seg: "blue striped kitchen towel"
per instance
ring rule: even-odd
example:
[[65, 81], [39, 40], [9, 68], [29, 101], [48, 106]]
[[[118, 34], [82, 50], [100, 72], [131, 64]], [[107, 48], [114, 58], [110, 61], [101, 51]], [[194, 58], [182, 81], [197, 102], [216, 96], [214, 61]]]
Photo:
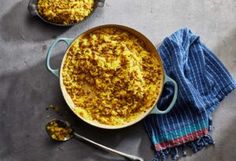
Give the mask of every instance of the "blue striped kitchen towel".
[[[212, 113], [223, 98], [233, 90], [236, 88], [236, 83], [228, 71], [220, 61], [200, 40], [199, 36], [194, 35], [189, 29], [185, 28], [179, 30], [163, 40], [158, 49], [164, 64], [164, 66], [166, 73], [177, 82], [179, 88], [177, 101], [173, 109], [169, 113], [161, 115], [152, 114], [145, 118], [144, 122], [146, 130], [155, 149], [156, 153], [154, 160], [167, 160], [169, 154], [174, 161], [181, 155], [185, 155], [184, 147], [191, 147], [194, 153], [209, 145], [214, 143], [209, 133], [212, 123], [211, 117]], [[158, 104], [158, 107], [165, 108], [173, 95], [173, 90], [171, 84], [166, 84], [162, 96]]]

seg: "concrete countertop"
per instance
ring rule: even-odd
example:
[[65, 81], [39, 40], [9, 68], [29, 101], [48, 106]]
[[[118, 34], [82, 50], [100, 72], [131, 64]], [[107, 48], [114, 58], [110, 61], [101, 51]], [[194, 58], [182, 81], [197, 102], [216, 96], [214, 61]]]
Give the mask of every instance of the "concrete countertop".
[[[156, 0], [106, 0], [106, 5], [102, 8], [97, 9], [95, 14], [86, 21], [81, 24], [68, 28], [55, 27], [46, 24], [37, 18], [31, 18], [28, 13], [27, 8], [28, 0], [8, 0], [6, 1], [0, 1], [0, 161], [7, 161], [105, 161], [122, 160], [82, 142], [72, 140], [65, 143], [54, 143], [47, 136], [44, 129], [44, 125], [52, 118], [64, 118], [72, 122], [80, 134], [84, 135], [100, 143], [125, 152], [143, 157], [148, 161], [152, 159], [153, 153], [148, 137], [144, 130], [142, 122], [128, 128], [112, 131], [99, 129], [90, 126], [80, 120], [68, 109], [60, 91], [58, 79], [48, 72], [45, 67], [45, 58], [47, 49], [52, 41], [57, 37], [73, 37], [90, 28], [99, 25], [113, 23], [125, 25], [135, 28], [147, 36], [152, 42], [156, 44], [178, 29], [184, 27], [188, 27], [195, 33], [201, 36], [202, 41], [211, 49], [215, 52], [218, 57], [232, 74], [236, 78], [236, 0], [200, 0], [196, 1], [180, 0], [168, 0], [164, 1]], [[233, 161], [236, 157], [236, 129], [235, 125], [236, 121], [236, 92], [234, 91], [223, 101], [217, 110], [214, 115], [214, 127], [213, 136], [216, 142], [216, 145], [203, 150], [199, 153], [182, 158], [181, 161]], [[56, 50], [53, 59], [55, 67], [59, 66], [62, 57], [66, 47], [64, 44], [60, 44]], [[58, 107], [59, 113], [47, 108], [51, 104]]]

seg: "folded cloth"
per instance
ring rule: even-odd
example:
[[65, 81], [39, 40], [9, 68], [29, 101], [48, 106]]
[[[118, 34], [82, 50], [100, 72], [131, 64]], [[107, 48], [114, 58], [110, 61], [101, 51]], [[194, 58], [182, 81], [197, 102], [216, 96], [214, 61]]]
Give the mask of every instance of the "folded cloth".
[[[234, 80], [227, 70], [217, 57], [200, 41], [199, 36], [194, 35], [189, 29], [185, 28], [179, 30], [171, 35], [171, 36], [164, 39], [158, 49], [164, 64], [164, 66], [166, 73], [177, 82], [179, 88], [177, 101], [173, 109], [169, 113], [161, 115], [152, 114], [145, 118], [144, 122], [146, 130], [155, 149], [156, 153], [154, 160], [167, 160], [169, 154], [174, 161], [181, 155], [185, 155], [185, 151], [183, 149], [188, 146], [195, 152], [200, 150], [210, 144], [215, 144], [209, 133], [211, 130], [212, 122], [211, 115], [221, 100], [234, 89], [236, 88], [236, 84]], [[160, 108], [165, 108], [169, 103], [172, 98], [174, 92], [171, 84], [166, 84], [161, 98], [157, 106]]]

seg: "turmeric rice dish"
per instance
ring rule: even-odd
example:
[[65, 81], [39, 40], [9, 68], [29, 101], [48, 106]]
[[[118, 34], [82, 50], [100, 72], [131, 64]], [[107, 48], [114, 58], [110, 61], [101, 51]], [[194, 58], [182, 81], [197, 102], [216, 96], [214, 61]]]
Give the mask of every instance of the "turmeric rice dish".
[[81, 21], [85, 18], [93, 11], [94, 5], [94, 0], [39, 0], [38, 3], [38, 10], [40, 15], [46, 20], [54, 23], [67, 25], [76, 23]]
[[156, 54], [151, 52], [146, 49], [145, 45], [142, 41], [132, 34], [126, 31], [113, 27], [105, 27], [81, 36], [75, 40], [67, 51], [61, 73], [62, 75], [63, 83], [67, 92], [71, 98], [75, 106], [73, 110], [75, 113], [87, 120], [94, 121], [106, 125], [123, 125], [133, 121], [153, 107], [161, 90], [163, 78], [163, 73], [161, 63]]

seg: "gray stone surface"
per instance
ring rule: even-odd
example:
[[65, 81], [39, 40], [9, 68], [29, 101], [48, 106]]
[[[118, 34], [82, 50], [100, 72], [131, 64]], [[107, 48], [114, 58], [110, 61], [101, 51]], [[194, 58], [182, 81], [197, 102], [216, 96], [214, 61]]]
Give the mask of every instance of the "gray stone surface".
[[[125, 129], [112, 131], [99, 129], [89, 126], [77, 118], [67, 107], [60, 92], [58, 79], [46, 71], [45, 64], [46, 51], [50, 43], [57, 37], [74, 37], [80, 33], [92, 27], [103, 24], [113, 23], [126, 25], [134, 28], [142, 32], [154, 43], [159, 43], [162, 39], [181, 27], [189, 27], [194, 32], [200, 35], [202, 40], [213, 50], [226, 66], [236, 79], [236, 0], [200, 0], [196, 1], [182, 0], [145, 0], [107, 0], [106, 4], [103, 9], [98, 9], [93, 16], [81, 24], [70, 28], [61, 28], [48, 25], [35, 18], [31, 18], [27, 11], [27, 0], [6, 0], [0, 2], [0, 161], [105, 161], [122, 160], [106, 153], [87, 144], [74, 140], [63, 143], [54, 143], [47, 136], [44, 129], [44, 125], [52, 118], [64, 118], [72, 122], [73, 124], [80, 133], [100, 143], [125, 152], [136, 155], [141, 156], [147, 160], [151, 160], [153, 155], [148, 138], [141, 122], [135, 125]], [[236, 160], [236, 92], [234, 91], [223, 101], [217, 110], [214, 115], [214, 124], [215, 128], [213, 134], [216, 144], [196, 154], [185, 157], [180, 161], [232, 161]], [[55, 52], [53, 60], [55, 66], [59, 66], [66, 45], [61, 44]], [[46, 110], [49, 104], [57, 105], [59, 110], [63, 112], [63, 117], [51, 110]]]

